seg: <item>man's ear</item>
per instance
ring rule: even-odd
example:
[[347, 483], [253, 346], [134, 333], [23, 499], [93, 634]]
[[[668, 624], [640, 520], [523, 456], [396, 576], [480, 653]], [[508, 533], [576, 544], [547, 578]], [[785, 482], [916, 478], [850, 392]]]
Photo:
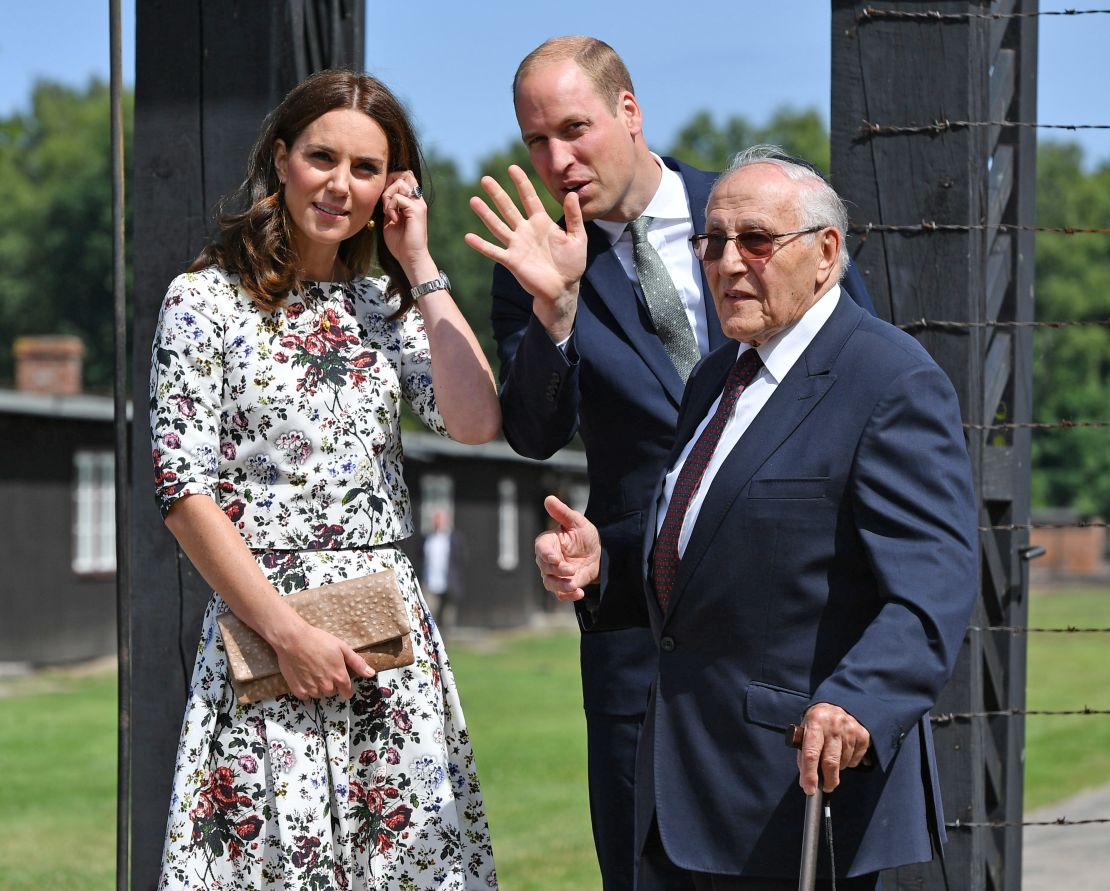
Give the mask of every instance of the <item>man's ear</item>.
[[279, 138], [275, 140], [272, 151], [273, 161], [276, 173], [280, 181], [284, 183], [287, 175], [288, 155], [288, 150], [284, 140]]
[[625, 90], [620, 93], [617, 102], [616, 113], [624, 122], [631, 135], [635, 137], [642, 135], [642, 114], [636, 98], [631, 92]]
[[842, 242], [841, 233], [834, 227], [829, 226], [818, 235], [820, 254], [817, 266], [818, 285], [822, 286], [837, 275]]

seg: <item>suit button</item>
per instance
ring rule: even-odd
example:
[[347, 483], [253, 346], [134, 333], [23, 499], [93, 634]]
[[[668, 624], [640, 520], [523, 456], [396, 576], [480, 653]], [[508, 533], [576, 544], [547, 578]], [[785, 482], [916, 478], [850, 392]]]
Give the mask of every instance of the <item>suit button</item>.
[[663, 636], [660, 641], [660, 648], [665, 652], [670, 652], [674, 650], [676, 645], [675, 640], [669, 636]]

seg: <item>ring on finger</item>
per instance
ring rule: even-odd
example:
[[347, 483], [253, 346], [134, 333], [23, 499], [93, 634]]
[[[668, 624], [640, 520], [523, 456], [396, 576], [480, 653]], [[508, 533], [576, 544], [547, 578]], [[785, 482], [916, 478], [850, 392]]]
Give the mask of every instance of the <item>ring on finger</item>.
[[411, 188], [409, 193], [409, 197], [413, 199], [418, 199], [422, 198], [423, 194], [421, 186], [418, 183]]

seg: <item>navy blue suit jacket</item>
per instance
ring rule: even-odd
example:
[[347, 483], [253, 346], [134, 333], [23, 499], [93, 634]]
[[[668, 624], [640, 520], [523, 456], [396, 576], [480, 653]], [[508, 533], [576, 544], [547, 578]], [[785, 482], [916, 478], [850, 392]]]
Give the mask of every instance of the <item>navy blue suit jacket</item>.
[[[660, 654], [636, 770], [637, 842], [641, 845], [654, 814], [669, 858], [691, 870], [748, 876], [797, 876], [805, 797], [798, 786], [795, 753], [784, 746], [783, 731], [817, 701], [838, 704], [869, 729], [878, 767], [845, 772], [832, 800], [838, 871], [854, 875], [932, 858], [931, 838], [945, 837], [927, 713], [951, 674], [978, 588], [977, 514], [957, 399], [948, 378], [914, 339], [844, 298], [733, 449], [710, 486], [684, 553], [665, 616], [650, 592], [646, 602]], [[670, 467], [719, 393], [737, 350], [732, 342], [700, 363], [688, 383]], [[655, 496], [651, 499], [640, 569], [647, 580], [655, 522]]]
[[[500, 358], [502, 425], [509, 444], [520, 454], [540, 460], [548, 457], [580, 434], [586, 450], [590, 493], [587, 515], [600, 531], [604, 553], [602, 582], [577, 607], [579, 622], [585, 631], [614, 631], [582, 638], [583, 693], [587, 711], [615, 714], [643, 714], [654, 665], [654, 645], [649, 634], [638, 560], [644, 527], [643, 516], [672, 443], [684, 386], [652, 325], [641, 292], [629, 281], [604, 231], [589, 223], [587, 266], [581, 286], [574, 331], [566, 354], [556, 346], [532, 314], [532, 298], [506, 269], [496, 265], [493, 280], [492, 323]], [[667, 157], [663, 162], [681, 175], [687, 192], [694, 231], [704, 231], [704, 207], [717, 174], [700, 171]], [[701, 277], [710, 351], [725, 343], [705, 277]], [[866, 289], [853, 266], [843, 285], [853, 298], [874, 312]]]

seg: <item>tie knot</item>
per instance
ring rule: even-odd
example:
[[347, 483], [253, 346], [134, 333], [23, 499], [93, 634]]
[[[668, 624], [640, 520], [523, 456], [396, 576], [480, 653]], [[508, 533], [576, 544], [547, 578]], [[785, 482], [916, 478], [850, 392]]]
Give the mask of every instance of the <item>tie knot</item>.
[[759, 371], [763, 363], [757, 349], [749, 348], [742, 353], [734, 364], [729, 376], [729, 385], [747, 387]]
[[645, 215], [629, 222], [627, 227], [632, 236], [633, 244], [643, 243], [646, 239], [648, 229], [654, 218]]

